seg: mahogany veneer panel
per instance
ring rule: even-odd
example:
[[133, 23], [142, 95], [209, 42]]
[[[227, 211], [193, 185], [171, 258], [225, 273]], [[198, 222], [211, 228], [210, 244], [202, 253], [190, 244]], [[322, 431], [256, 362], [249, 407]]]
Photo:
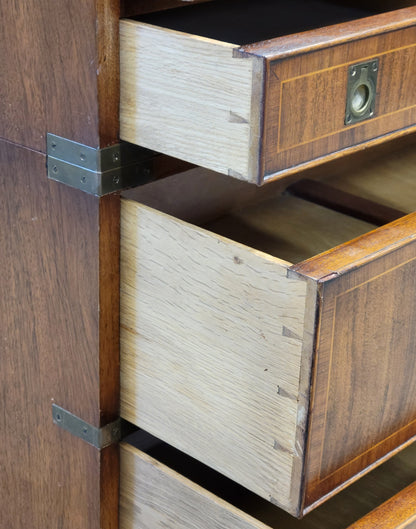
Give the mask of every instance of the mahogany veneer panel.
[[80, 5], [78, 1], [28, 0], [24, 2], [1, 2], [0, 13], [2, 28], [1, 46], [2, 72], [0, 87], [0, 137], [42, 152], [46, 149], [46, 131], [95, 147], [108, 145], [118, 140], [118, 24], [119, 2], [115, 0], [87, 0]]
[[2, 196], [0, 215], [1, 274], [0, 319], [1, 336], [0, 345], [0, 383], [2, 402], [0, 428], [2, 438], [0, 491], [1, 525], [15, 529], [42, 529], [48, 527], [92, 529], [117, 527], [118, 454], [115, 446], [100, 452], [54, 425], [52, 421], [51, 404], [55, 402], [98, 427], [118, 416], [118, 354], [118, 197], [99, 199], [46, 179], [44, 155], [1, 141], [0, 146], [0, 177]]

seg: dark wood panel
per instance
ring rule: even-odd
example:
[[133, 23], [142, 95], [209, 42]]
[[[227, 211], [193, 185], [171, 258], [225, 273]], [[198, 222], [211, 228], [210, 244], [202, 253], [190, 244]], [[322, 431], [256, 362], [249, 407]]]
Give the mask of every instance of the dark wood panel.
[[[109, 218], [117, 211], [118, 197], [109, 197], [104, 201], [46, 179], [44, 155], [0, 141], [0, 188], [3, 196], [0, 210], [0, 263], [2, 272], [0, 278], [0, 356], [1, 360], [0, 379], [2, 410], [0, 421], [2, 449], [0, 456], [0, 505], [2, 525], [15, 529], [74, 528], [86, 529], [115, 528], [117, 521], [117, 452], [112, 448], [100, 452], [52, 424], [51, 403], [55, 402], [96, 426], [118, 413], [118, 406], [118, 336], [113, 336], [118, 320], [118, 294], [118, 245], [115, 241], [118, 228], [117, 216], [113, 225]], [[104, 280], [110, 293], [114, 288], [117, 293], [102, 295], [100, 288]], [[111, 255], [105, 242], [113, 240]], [[101, 499], [106, 499], [106, 505], [101, 506]], [[100, 236], [100, 225], [105, 227]]]
[[306, 506], [317, 505], [326, 494], [333, 494], [336, 489], [364, 472], [416, 438], [416, 365], [414, 353], [416, 338], [414, 322], [416, 317], [415, 289], [416, 263], [415, 231], [416, 215], [412, 214], [294, 267], [306, 275], [319, 277], [319, 320], [317, 332], [316, 355], [312, 394], [312, 412], [309, 427], [306, 470]]
[[51, 132], [94, 147], [111, 143], [117, 140], [118, 130], [118, 7], [116, 0], [87, 0], [81, 4], [76, 1], [28, 0], [24, 2], [0, 2], [0, 18], [2, 22], [1, 55], [3, 60], [0, 87], [0, 137], [42, 152], [46, 149], [46, 132]]
[[[375, 21], [373, 30], [368, 18], [357, 22], [354, 27], [348, 24], [323, 31], [310, 32], [304, 39], [295, 40], [291, 37], [276, 39], [275, 49], [255, 45], [249, 48], [254, 53], [265, 56], [270, 60], [266, 85], [266, 95], [264, 128], [265, 174], [267, 179], [287, 168], [294, 168], [303, 164], [322, 163], [327, 158], [346, 154], [346, 150], [364, 146], [366, 142], [384, 141], [388, 135], [398, 135], [414, 130], [416, 119], [416, 101], [414, 87], [415, 80], [416, 46], [415, 8], [408, 8], [395, 14], [387, 13], [372, 18], [376, 21], [385, 22], [386, 31], [380, 29], [380, 35], [374, 35], [377, 25]], [[372, 59], [379, 59], [378, 81], [374, 117], [351, 125], [345, 125], [345, 118], [348, 66]], [[349, 42], [343, 44], [343, 35], [350, 35]], [[398, 30], [406, 19], [409, 27]]]

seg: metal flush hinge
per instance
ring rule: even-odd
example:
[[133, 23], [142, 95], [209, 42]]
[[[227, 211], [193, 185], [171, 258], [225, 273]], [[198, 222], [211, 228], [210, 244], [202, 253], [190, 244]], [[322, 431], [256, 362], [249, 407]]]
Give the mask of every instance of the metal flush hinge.
[[97, 149], [48, 133], [47, 138], [47, 170], [48, 178], [97, 196], [102, 196], [123, 189], [145, 183], [151, 179], [152, 161], [156, 153], [147, 149], [123, 142], [103, 149]]
[[100, 450], [120, 441], [122, 433], [121, 432], [122, 427], [120, 419], [108, 424], [101, 428], [97, 428], [57, 405], [52, 403], [52, 415], [54, 424], [55, 424], [73, 435], [82, 439], [91, 445]]

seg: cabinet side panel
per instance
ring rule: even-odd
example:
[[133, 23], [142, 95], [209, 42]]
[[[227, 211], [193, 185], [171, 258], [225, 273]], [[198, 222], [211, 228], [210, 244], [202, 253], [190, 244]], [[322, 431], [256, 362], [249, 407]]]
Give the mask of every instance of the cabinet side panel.
[[0, 87], [0, 137], [42, 152], [46, 149], [46, 131], [95, 147], [117, 141], [118, 131], [118, 8], [117, 1], [85, 0], [80, 7], [79, 1], [56, 2], [51, 0], [28, 0], [24, 2], [0, 2], [0, 19], [2, 23], [2, 34], [0, 40], [2, 67]]
[[114, 527], [117, 516], [117, 495], [112, 499], [115, 512], [100, 520], [100, 499], [106, 490], [100, 490], [102, 458], [105, 464], [116, 465], [116, 458], [109, 457], [53, 424], [50, 404], [54, 402], [96, 426], [100, 424], [99, 297], [99, 199], [47, 180], [44, 155], [0, 141], [0, 181], [2, 196], [0, 211], [0, 260], [2, 272], [0, 278], [0, 356], [1, 360], [0, 381], [2, 409], [0, 424], [2, 450], [0, 456], [0, 498], [2, 526], [19, 529], [48, 527], [93, 529]]

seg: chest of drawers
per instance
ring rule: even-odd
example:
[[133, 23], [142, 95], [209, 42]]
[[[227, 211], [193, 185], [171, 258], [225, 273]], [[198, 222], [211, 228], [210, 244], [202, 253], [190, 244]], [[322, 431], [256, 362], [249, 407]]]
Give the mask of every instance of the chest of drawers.
[[[99, 430], [114, 423], [120, 415], [119, 390], [120, 361], [119, 356], [119, 318], [120, 268], [119, 263], [121, 198], [119, 192], [103, 196], [90, 195], [46, 178], [46, 133], [50, 132], [93, 148], [99, 151], [118, 142], [119, 75], [118, 68], [120, 2], [113, 0], [84, 1], [82, 8], [74, 1], [56, 3], [49, 0], [35, 1], [29, 0], [24, 3], [3, 2], [0, 8], [3, 32], [0, 38], [4, 67], [0, 87], [0, 161], [3, 196], [1, 211], [1, 246], [0, 261], [2, 265], [0, 318], [2, 333], [0, 348], [2, 363], [0, 374], [2, 393], [2, 408], [0, 428], [3, 450], [0, 459], [0, 502], [2, 510], [1, 526], [17, 528], [79, 528], [156, 527], [212, 527], [273, 527], [272, 523], [252, 513], [245, 513], [241, 506], [224, 503], [218, 492], [209, 492], [204, 483], [194, 486], [182, 468], [170, 469], [171, 461], [157, 462], [157, 455], [147, 455], [126, 444], [95, 447], [57, 426], [52, 419], [51, 404], [57, 404], [83, 420], [87, 426]], [[218, 437], [214, 435], [215, 421], [211, 421], [205, 441], [210, 446], [213, 460], [205, 461], [218, 470], [242, 482], [238, 473], [246, 475], [243, 464], [254, 470], [249, 480], [242, 483], [266, 497], [271, 489], [266, 482], [261, 492], [263, 474], [268, 480], [266, 469], [267, 461], [259, 467], [251, 456], [254, 446], [262, 454], [262, 442], [255, 439], [255, 427], [264, 430], [265, 412], [274, 426], [291, 429], [284, 436], [276, 430], [272, 440], [269, 461], [272, 466], [275, 462], [272, 456], [277, 455], [277, 461], [290, 461], [284, 468], [291, 476], [289, 497], [297, 500], [284, 507], [299, 515], [305, 506], [314, 505], [324, 494], [343, 484], [343, 480], [331, 483], [328, 489], [320, 489], [317, 494], [310, 484], [309, 499], [305, 501], [302, 489], [304, 456], [291, 451], [299, 439], [304, 446], [318, 437], [306, 437], [309, 415], [305, 409], [312, 410], [310, 398], [314, 391], [307, 378], [313, 374], [326, 378], [328, 370], [323, 359], [320, 371], [314, 371], [315, 361], [311, 344], [315, 340], [322, 352], [321, 358], [329, 358], [327, 344], [316, 340], [330, 336], [320, 328], [317, 335], [315, 315], [325, 325], [329, 326], [335, 293], [327, 290], [321, 279], [327, 276], [325, 266], [332, 268], [333, 263], [325, 257], [318, 256], [309, 261], [302, 257], [297, 265], [291, 257], [274, 256], [271, 250], [264, 252], [255, 248], [250, 241], [240, 241], [229, 233], [218, 234], [214, 225], [205, 225], [212, 217], [207, 210], [214, 204], [218, 212], [228, 211], [231, 203], [255, 207], [258, 192], [263, 199], [268, 196], [267, 186], [253, 192], [254, 187], [233, 188], [228, 177], [215, 175], [218, 185], [198, 197], [197, 213], [207, 215], [201, 224], [210, 229], [206, 231], [187, 217], [187, 225], [175, 218], [182, 216], [163, 208], [174, 215], [168, 216], [131, 201], [131, 196], [122, 204], [126, 213], [130, 207], [134, 214], [144, 212], [150, 223], [167, 222], [161, 229], [164, 237], [168, 230], [181, 229], [186, 245], [184, 255], [190, 258], [195, 250], [194, 243], [201, 236], [207, 243], [204, 253], [208, 251], [213, 259], [218, 247], [223, 249], [218, 266], [230, 267], [248, 274], [245, 286], [268, 296], [272, 294], [264, 279], [268, 273], [281, 278], [283, 287], [279, 292], [287, 301], [274, 303], [273, 297], [251, 296], [240, 315], [239, 330], [228, 340], [234, 356], [230, 365], [223, 364], [225, 377], [211, 388], [211, 397], [208, 392], [206, 397], [222, 399], [228, 370], [241, 367], [237, 349], [252, 343], [251, 370], [234, 370], [237, 392], [230, 394], [237, 410], [242, 402], [251, 403], [244, 393], [247, 389], [258, 393], [258, 408], [251, 415], [244, 410], [238, 412], [250, 427], [248, 435], [240, 425], [240, 431], [232, 432], [236, 439], [244, 441], [248, 449], [247, 458], [242, 460], [242, 470], [232, 460], [232, 445], [227, 463], [232, 472], [214, 461]], [[239, 111], [228, 115], [231, 128], [246, 130], [244, 141], [236, 139], [239, 153], [244, 155], [243, 164], [249, 171], [227, 163], [217, 154], [211, 157], [222, 163], [224, 170], [214, 165], [215, 170], [236, 176], [255, 181], [273, 179], [283, 171], [290, 174], [297, 165], [321, 163], [322, 159], [342, 156], [344, 148], [352, 150], [363, 147], [350, 132], [347, 144], [318, 151], [311, 147], [309, 156], [262, 171], [257, 169], [265, 164], [257, 155], [253, 158], [247, 156], [244, 145], [251, 145], [249, 137], [254, 138], [257, 133], [250, 120]], [[406, 253], [412, 246], [412, 216], [405, 221], [399, 220], [390, 228], [378, 228], [374, 250], [381, 255], [376, 264], [393, 270], [397, 277], [390, 284], [390, 300], [399, 285], [409, 284], [402, 280], [400, 265], [408, 258]], [[361, 242], [347, 243], [360, 233], [351, 232], [346, 238], [329, 244], [328, 250], [340, 242], [346, 242], [342, 249], [329, 252], [330, 259], [341, 251], [344, 257], [345, 271], [341, 262], [337, 260], [337, 271], [341, 271], [339, 280], [332, 281], [330, 285], [341, 285], [342, 292], [349, 292], [351, 286], [343, 283], [345, 277], [366, 272], [366, 262], [374, 262], [366, 250], [362, 256]], [[409, 134], [415, 121], [411, 119], [413, 91], [405, 89], [407, 105], [400, 104], [391, 110], [401, 117], [391, 128], [371, 129], [371, 119], [360, 124], [344, 125], [358, 130], [361, 126], [369, 131], [363, 142], [383, 141], [392, 135], [400, 136]], [[400, 406], [402, 402], [412, 403], [409, 397], [411, 385], [396, 390], [392, 384], [387, 396], [394, 404], [386, 410], [386, 431], [397, 432], [410, 423], [411, 410]], [[413, 27], [414, 8], [409, 8], [401, 20], [391, 13], [391, 28], [386, 14], [373, 14], [382, 20], [383, 35], [395, 27], [394, 37], [406, 34], [399, 47], [405, 49], [406, 60], [413, 61], [412, 43], [408, 36]], [[194, 279], [191, 295], [202, 303], [203, 297], [195, 296], [196, 288], [211, 290], [211, 298], [225, 307], [233, 313], [233, 303], [220, 282], [222, 275], [217, 272], [213, 282], [204, 283], [209, 277], [207, 269], [201, 266]], [[227, 313], [212, 306], [216, 313], [204, 331], [205, 346], [194, 350], [209, 357], [212, 352], [207, 350], [211, 343], [219, 347], [216, 354], [221, 354], [223, 343], [216, 331], [220, 329], [227, 340], [227, 320], [216, 326]], [[400, 496], [401, 502], [393, 498], [384, 510], [397, 512], [397, 517], [390, 527], [398, 527], [413, 517], [412, 489], [408, 489]], [[182, 2], [141, 2], [125, 1], [121, 7], [123, 18], [168, 7], [175, 7]], [[285, 353], [288, 361], [284, 367], [287, 371], [281, 383], [276, 373], [280, 373], [279, 358], [270, 348], [263, 349], [261, 340], [270, 342], [276, 339], [290, 345], [296, 359], [292, 365], [292, 352]], [[264, 337], [245, 334], [259, 314], [270, 322], [274, 319], [269, 309], [282, 311], [282, 324], [276, 336], [271, 324], [264, 327]], [[183, 162], [162, 157], [155, 158], [151, 176], [162, 176], [183, 170]], [[411, 439], [411, 426], [404, 434], [367, 461], [361, 468], [366, 468]], [[149, 289], [136, 297], [140, 302], [149, 303], [149, 318], [157, 308], [157, 292], [150, 284]], [[397, 329], [408, 326], [408, 320], [394, 319], [395, 331], [382, 331], [380, 336], [402, 336]], [[331, 468], [325, 469], [325, 477], [346, 453], [335, 438], [328, 442], [335, 444], [338, 462], [329, 461]], [[259, 105], [260, 99], [253, 98], [253, 84], [240, 85], [251, 105]], [[149, 263], [148, 281], [157, 279], [157, 262], [152, 266], [147, 254], [143, 253], [143, 264]], [[191, 432], [195, 425], [190, 423], [183, 426], [178, 423], [174, 428], [183, 428], [181, 437], [192, 441]], [[402, 387], [407, 373], [411, 384], [413, 377], [409, 359], [404, 357], [408, 370], [397, 375]], [[407, 319], [411, 318], [409, 290], [405, 289], [402, 299]], [[163, 326], [146, 336], [143, 327], [139, 331], [144, 336], [164, 338], [162, 332], [169, 328], [164, 321]], [[127, 394], [124, 387], [121, 414], [126, 417], [130, 414]], [[169, 323], [180, 332], [170, 335], [176, 340], [182, 341], [180, 326], [182, 319]], [[183, 493], [168, 503], [167, 492], [174, 490], [180, 485]], [[194, 159], [160, 148], [169, 154], [203, 165], [201, 159]], [[358, 51], [350, 60], [357, 65], [368, 58]], [[333, 386], [323, 385], [331, 395], [339, 390], [336, 374]], [[193, 456], [204, 460], [199, 451], [198, 443], [191, 442], [196, 453], [184, 446]], [[169, 200], [169, 180], [160, 183], [167, 186], [159, 198]], [[283, 498], [286, 493], [275, 490], [275, 503], [284, 504]], [[359, 442], [369, 446], [374, 444], [372, 439], [358, 435]], [[174, 359], [172, 370], [181, 373], [180, 354], [177, 363]], [[218, 46], [229, 51], [240, 46], [229, 46], [225, 40]], [[294, 318], [282, 309], [296, 307], [297, 314]], [[251, 58], [235, 57], [237, 63], [253, 63]], [[329, 410], [327, 417], [330, 421], [338, 420], [337, 413]], [[387, 46], [380, 50], [380, 60], [391, 52]], [[192, 194], [184, 193], [175, 200], [175, 206]], [[406, 69], [403, 73], [402, 84], [407, 87], [409, 73]], [[148, 247], [160, 256], [157, 240]], [[185, 299], [182, 318], [192, 309]], [[150, 504], [142, 499], [147, 490], [152, 493]], [[142, 22], [123, 22], [123, 27], [132, 26], [136, 28]], [[402, 355], [407, 351], [404, 339], [399, 341]], [[135, 500], [129, 503], [125, 498], [132, 496], [130, 486], [135, 490]], [[359, 341], [364, 339], [361, 333], [354, 332], [350, 335]], [[357, 252], [360, 266], [355, 266], [352, 251]], [[293, 296], [292, 286], [298, 285], [302, 291]], [[248, 383], [243, 386], [237, 378], [248, 376]], [[381, 88], [388, 82], [380, 70]], [[367, 325], [368, 321], [361, 322], [357, 316], [354, 326]], [[403, 481], [403, 487], [414, 480], [407, 476]], [[133, 514], [143, 512], [143, 519], [136, 520]], [[359, 470], [354, 468], [346, 479], [352, 478]], [[270, 66], [265, 48], [263, 63]], [[375, 409], [381, 393], [377, 387], [377, 400], [371, 409]], [[377, 33], [377, 27], [372, 26], [370, 39]], [[154, 506], [163, 510], [161, 516], [155, 514]], [[140, 411], [140, 418], [134, 422], [148, 421]], [[269, 502], [270, 506], [281, 516], [286, 516]], [[411, 274], [404, 273], [405, 280], [411, 283]], [[203, 518], [195, 516], [206, 509], [207, 514]], [[153, 227], [147, 233], [150, 237], [157, 233]], [[172, 425], [182, 412], [176, 411], [178, 417], [171, 416]], [[145, 484], [135, 479], [146, 475]], [[195, 306], [191, 321], [201, 307]], [[376, 102], [381, 105], [383, 96], [381, 92]], [[372, 436], [376, 430], [373, 424], [369, 424]], [[122, 468], [120, 473], [119, 458], [120, 451], [122, 456]], [[312, 472], [309, 484], [317, 482]], [[264, 282], [264, 287], [256, 282], [259, 276]], [[344, 409], [348, 400], [347, 395], [343, 395]], [[266, 391], [270, 389], [273, 393], [271, 401]], [[320, 248], [309, 255], [318, 254], [324, 250]], [[155, 406], [161, 414], [165, 406]], [[226, 136], [220, 135], [220, 144], [226, 140]], [[192, 380], [188, 390], [199, 382]], [[338, 58], [333, 58], [333, 65], [339, 65]], [[140, 318], [140, 325], [147, 325], [146, 320]], [[145, 394], [151, 405], [152, 394]], [[169, 313], [163, 310], [161, 317], [166, 318]], [[385, 272], [374, 270], [375, 277]], [[178, 278], [179, 270], [170, 270]], [[363, 517], [362, 528], [369, 522]], [[264, 69], [265, 79], [272, 79]], [[375, 236], [363, 235], [365, 241]], [[365, 233], [371, 230], [370, 226], [360, 232]], [[384, 109], [378, 123], [384, 120]], [[156, 353], [151, 352], [149, 358], [153, 360]], [[391, 367], [395, 369], [402, 363], [398, 362]], [[392, 323], [386, 315], [387, 327]], [[314, 399], [323, 399], [316, 392]], [[267, 402], [274, 402], [268, 411]], [[170, 433], [168, 442], [175, 442]], [[326, 163], [324, 173], [330, 174]], [[341, 317], [342, 325], [349, 319]], [[191, 149], [196, 151], [199, 140]], [[126, 472], [135, 469], [134, 476]], [[321, 423], [316, 415], [315, 425]], [[386, 494], [378, 503], [388, 499]], [[193, 36], [187, 35], [186, 39], [194, 40]], [[313, 267], [319, 261], [319, 270]], [[399, 424], [393, 424], [395, 415]], [[390, 492], [397, 493], [400, 486]], [[122, 370], [127, 365], [123, 359]], [[371, 51], [371, 58], [378, 54]], [[280, 37], [289, 41], [292, 37]], [[377, 377], [372, 383], [380, 383]], [[174, 394], [169, 391], [168, 400]], [[211, 414], [213, 404], [208, 405]], [[155, 429], [149, 423], [148, 430]], [[255, 476], [259, 468], [262, 474]], [[361, 370], [368, 369], [363, 363]], [[162, 437], [164, 432], [155, 432]], [[122, 515], [119, 519], [119, 504]], [[256, 303], [260, 304], [256, 314]], [[345, 64], [350, 67], [349, 58]], [[302, 416], [302, 402], [305, 408]], [[347, 444], [353, 441], [347, 437]], [[208, 368], [206, 375], [211, 376]]]

